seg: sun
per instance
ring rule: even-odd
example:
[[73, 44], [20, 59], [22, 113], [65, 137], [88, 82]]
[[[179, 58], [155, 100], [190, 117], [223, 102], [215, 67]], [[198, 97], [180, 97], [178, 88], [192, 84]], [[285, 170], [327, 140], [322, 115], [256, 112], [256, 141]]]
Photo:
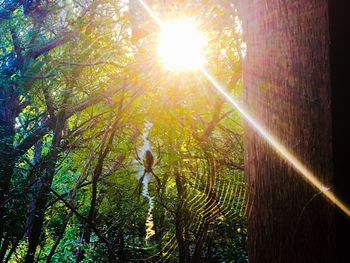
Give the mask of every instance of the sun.
[[205, 62], [203, 50], [207, 43], [205, 35], [197, 29], [195, 23], [187, 20], [176, 21], [166, 22], [162, 24], [159, 36], [159, 41], [158, 52], [161, 61], [165, 67], [171, 70], [192, 70], [200, 68]]

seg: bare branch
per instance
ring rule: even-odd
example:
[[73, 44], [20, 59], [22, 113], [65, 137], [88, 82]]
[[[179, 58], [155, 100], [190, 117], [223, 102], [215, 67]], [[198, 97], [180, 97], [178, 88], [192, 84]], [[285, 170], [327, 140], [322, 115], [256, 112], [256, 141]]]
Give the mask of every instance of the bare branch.
[[94, 231], [96, 235], [102, 242], [106, 244], [109, 249], [111, 245], [111, 244], [109, 240], [101, 234], [94, 224], [91, 222], [90, 222], [82, 215], [70, 204], [64, 199], [61, 195], [51, 188], [50, 189], [50, 190], [58, 199], [64, 203], [66, 207], [70, 209], [77, 217], [83, 221]]
[[71, 40], [75, 37], [76, 33], [77, 32], [65, 32], [67, 33], [62, 33], [62, 36], [56, 38], [50, 41], [45, 45], [35, 50], [31, 53], [31, 57], [35, 59], [36, 58], [45, 53], [46, 53], [55, 48], [62, 45]]

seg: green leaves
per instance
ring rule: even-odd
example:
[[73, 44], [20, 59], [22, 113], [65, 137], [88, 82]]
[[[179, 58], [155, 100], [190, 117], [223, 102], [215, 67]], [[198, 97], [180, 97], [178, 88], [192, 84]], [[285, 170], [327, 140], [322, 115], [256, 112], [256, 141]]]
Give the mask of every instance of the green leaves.
[[[39, 262], [45, 261], [57, 239], [58, 244], [52, 262], [75, 262], [79, 250], [84, 252], [85, 262], [108, 262], [108, 249], [96, 232], [107, 239], [120, 259], [129, 262], [148, 258], [152, 261], [176, 262], [181, 255], [178, 251], [181, 235], [188, 249], [203, 236], [210, 237], [211, 241], [201, 245], [204, 254], [208, 246], [212, 246], [216, 259], [229, 262], [232, 258], [245, 263], [244, 245], [246, 233], [243, 196], [244, 192], [243, 158], [241, 121], [239, 115], [221, 100], [203, 77], [198, 72], [175, 74], [164, 69], [158, 61], [157, 50], [157, 26], [145, 15], [135, 17], [143, 8], [134, 13], [124, 7], [126, 1], [85, 1], [83, 5], [74, 6], [71, 1], [40, 7], [28, 15], [24, 15], [21, 7], [11, 11], [16, 22], [12, 25], [18, 32], [24, 60], [20, 69], [11, 72], [7, 79], [1, 79], [2, 88], [12, 90], [15, 84], [19, 104], [13, 144], [18, 145], [43, 128], [47, 128], [16, 161], [15, 171], [11, 180], [10, 203], [6, 206], [7, 214], [12, 219], [6, 224], [19, 226], [10, 235], [11, 240], [21, 240], [10, 260], [23, 260], [27, 250], [28, 240], [22, 235], [28, 226], [27, 217], [37, 201], [37, 195], [47, 174], [44, 167], [53, 151], [59, 151], [51, 186], [71, 207], [49, 192], [46, 205], [40, 244], [37, 249], [36, 258]], [[242, 89], [240, 58], [235, 37], [241, 38], [232, 25], [234, 18], [229, 18], [223, 6], [206, 1], [192, 1], [185, 5], [174, 1], [167, 6], [170, 15], [177, 17], [177, 12], [195, 16], [203, 30], [207, 31], [211, 41], [207, 51], [207, 69], [236, 96], [240, 97]], [[153, 169], [160, 180], [160, 188], [151, 176], [148, 192], [155, 198], [153, 214], [155, 235], [146, 242], [145, 224], [148, 211], [148, 200], [136, 194], [138, 180], [135, 175], [143, 168], [135, 164], [135, 152], [142, 143], [141, 133], [146, 119], [153, 124], [149, 139], [153, 155], [162, 159]], [[0, 57], [1, 75], [5, 75], [4, 66], [10, 63], [10, 56], [14, 56], [14, 45], [9, 33], [10, 25], [0, 28], [2, 35]], [[86, 223], [92, 199], [94, 174], [101, 168], [101, 174], [96, 183], [96, 205], [92, 222]], [[53, 138], [61, 116], [63, 124], [57, 147], [53, 147]], [[52, 41], [73, 33], [73, 37], [51, 47]], [[81, 238], [88, 231], [92, 232], [91, 239], [81, 243]], [[34, 12], [47, 12], [39, 23]], [[105, 157], [100, 168], [98, 159], [105, 151]], [[154, 6], [160, 14], [163, 9], [160, 2]], [[39, 49], [46, 50], [39, 56], [32, 56]], [[34, 145], [39, 142], [41, 146], [39, 152]], [[197, 229], [207, 229], [203, 234]], [[226, 212], [220, 214], [217, 207]], [[77, 210], [70, 215], [72, 207]]]

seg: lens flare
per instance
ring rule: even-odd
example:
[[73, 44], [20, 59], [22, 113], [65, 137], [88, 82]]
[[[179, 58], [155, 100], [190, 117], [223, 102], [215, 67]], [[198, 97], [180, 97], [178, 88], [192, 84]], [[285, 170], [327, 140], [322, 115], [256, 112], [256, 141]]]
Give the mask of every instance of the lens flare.
[[330, 192], [330, 187], [325, 186], [322, 182], [320, 182], [314, 174], [285, 147], [270, 133], [256, 120], [243, 109], [232, 96], [227, 93], [221, 86], [206, 70], [202, 68], [201, 71], [205, 76], [219, 92], [232, 106], [238, 110], [245, 119], [261, 136], [265, 141], [269, 143], [271, 147], [301, 175], [313, 186], [317, 189], [335, 205], [340, 209], [348, 216], [350, 216], [350, 209], [337, 198], [331, 190]]
[[[317, 177], [293, 154], [283, 145], [256, 120], [222, 87], [203, 67], [200, 67], [200, 71], [224, 98], [233, 106], [258, 133], [279, 155], [282, 158], [286, 161], [309, 183], [314, 187], [320, 191], [320, 193], [343, 212], [350, 217], [350, 209], [342, 201], [338, 199], [330, 189], [317, 179]], [[159, 26], [162, 28], [164, 24], [162, 22], [154, 13], [150, 7], [142, 0], [138, 0], [145, 9]]]

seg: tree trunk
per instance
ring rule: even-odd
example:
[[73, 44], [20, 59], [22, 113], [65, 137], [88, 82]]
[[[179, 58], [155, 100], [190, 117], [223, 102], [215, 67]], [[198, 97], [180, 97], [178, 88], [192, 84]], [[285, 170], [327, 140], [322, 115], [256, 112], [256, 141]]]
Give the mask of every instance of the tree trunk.
[[[94, 224], [95, 219], [97, 211], [97, 207], [98, 181], [102, 174], [103, 169], [103, 165], [106, 157], [110, 150], [118, 127], [119, 119], [117, 118], [113, 124], [111, 128], [110, 135], [107, 141], [107, 137], [110, 131], [107, 130], [104, 136], [100, 151], [98, 157], [97, 163], [94, 170], [92, 177], [92, 188], [90, 206], [88, 215], [87, 220], [89, 223]], [[92, 232], [90, 228], [85, 227], [83, 231], [82, 242], [80, 243], [89, 243]], [[112, 249], [108, 249], [109, 262], [116, 262], [116, 257]], [[84, 258], [84, 252], [81, 248], [77, 254], [76, 262], [81, 262]]]
[[[258, 1], [240, 0], [238, 6], [243, 22], [243, 34], [248, 48], [246, 60], [243, 65], [244, 70], [244, 98], [246, 106], [251, 115], [276, 137], [290, 150], [327, 186], [333, 190], [331, 115], [330, 62], [329, 55], [328, 4], [326, 0], [301, 1], [274, 0]], [[248, 254], [250, 263], [299, 262], [325, 262], [330, 263], [335, 262], [334, 229], [334, 212], [330, 204], [311, 186], [258, 135], [250, 126], [246, 124], [245, 143], [245, 164], [248, 188]]]
[[186, 233], [187, 229], [186, 224], [187, 215], [186, 210], [186, 205], [183, 200], [186, 200], [186, 188], [180, 174], [178, 167], [178, 163], [174, 164], [175, 169], [174, 173], [177, 191], [180, 200], [176, 210], [175, 217], [175, 234], [177, 242], [179, 253], [179, 263], [184, 263], [189, 262], [189, 247], [188, 240], [186, 240]]
[[5, 237], [1, 245], [0, 252], [0, 262], [3, 262], [6, 252], [10, 242], [10, 239], [7, 237]]
[[48, 162], [44, 164], [44, 171], [41, 175], [42, 178], [41, 187], [35, 201], [35, 208], [33, 214], [32, 225], [29, 236], [28, 241], [28, 249], [25, 262], [30, 263], [34, 262], [34, 259], [36, 248], [38, 245], [40, 236], [42, 232], [42, 228], [44, 220], [44, 216], [47, 203], [48, 197], [55, 172], [55, 168], [57, 159], [58, 158], [58, 154], [57, 150], [54, 150], [53, 154], [48, 157]]
[[[51, 187], [52, 183], [55, 173], [56, 164], [59, 156], [60, 151], [59, 147], [60, 145], [65, 122], [66, 121], [65, 110], [59, 112], [57, 118], [53, 118], [56, 120], [54, 134], [52, 141], [52, 145], [50, 151], [47, 155], [42, 157], [41, 163], [39, 164], [38, 173], [38, 179], [40, 176], [40, 183], [41, 183], [39, 191], [35, 201], [35, 207], [33, 212], [32, 225], [29, 231], [28, 244], [28, 248], [25, 260], [26, 263], [30, 263], [34, 262], [35, 252], [39, 242], [40, 236], [42, 232], [42, 228], [44, 220], [44, 216], [47, 204], [48, 197]], [[64, 99], [64, 104], [68, 101], [66, 96]]]
[[46, 263], [50, 263], [52, 261], [52, 257], [53, 257], [58, 246], [60, 242], [63, 237], [67, 226], [73, 214], [73, 211], [69, 211], [65, 218], [65, 219], [62, 226], [61, 227], [57, 236], [56, 237], [55, 243], [53, 244], [51, 248], [48, 257], [47, 255]]
[[207, 158], [208, 158], [209, 170], [206, 181], [206, 186], [203, 193], [207, 196], [207, 200], [204, 204], [198, 231], [195, 235], [196, 236], [196, 240], [194, 253], [191, 262], [196, 263], [203, 262], [203, 255], [204, 245], [208, 237], [208, 232], [210, 224], [213, 220], [219, 216], [221, 211], [219, 206], [217, 202], [217, 195], [216, 188], [218, 177], [216, 166], [216, 161], [214, 157], [208, 152], [206, 152]]
[[30, 193], [29, 194], [30, 197], [29, 201], [29, 205], [27, 214], [25, 232], [24, 237], [27, 238], [30, 236], [30, 232], [34, 214], [35, 207], [35, 203], [36, 189], [38, 189], [40, 184], [38, 179], [37, 176], [38, 175], [37, 168], [41, 158], [42, 143], [43, 142], [39, 141], [34, 145], [34, 151], [32, 163], [34, 167], [32, 169], [29, 178], [29, 185], [31, 185]]
[[0, 223], [0, 242], [3, 235], [4, 228], [7, 224], [4, 218], [5, 214], [5, 207], [7, 200], [9, 197], [9, 193], [11, 178], [13, 174], [14, 170], [14, 161], [12, 157], [15, 131], [14, 127], [15, 125], [15, 120], [19, 107], [19, 103], [15, 85], [6, 85], [0, 88]]

